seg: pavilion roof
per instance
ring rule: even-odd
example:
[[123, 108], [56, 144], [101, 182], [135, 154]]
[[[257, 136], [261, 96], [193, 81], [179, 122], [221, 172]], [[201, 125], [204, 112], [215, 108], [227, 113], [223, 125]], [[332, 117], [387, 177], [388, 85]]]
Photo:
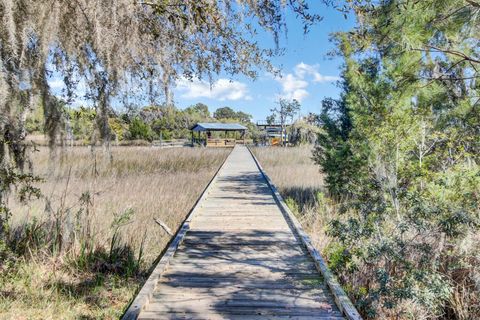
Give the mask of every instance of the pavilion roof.
[[247, 130], [247, 127], [237, 123], [198, 123], [193, 127], [190, 129], [193, 131], [238, 131]]

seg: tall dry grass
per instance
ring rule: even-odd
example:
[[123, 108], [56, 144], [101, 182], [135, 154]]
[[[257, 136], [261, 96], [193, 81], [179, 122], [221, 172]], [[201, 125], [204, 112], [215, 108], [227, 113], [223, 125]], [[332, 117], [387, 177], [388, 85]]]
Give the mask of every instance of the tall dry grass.
[[63, 205], [71, 213], [75, 213], [81, 205], [79, 200], [83, 194], [89, 193], [92, 203], [91, 213], [92, 233], [98, 243], [108, 245], [111, 224], [115, 216], [130, 209], [134, 212], [130, 223], [122, 228], [122, 236], [130, 243], [139, 243], [146, 232], [147, 238], [145, 245], [145, 259], [147, 263], [156, 258], [170, 238], [161, 227], [153, 223], [155, 218], [160, 219], [174, 230], [179, 226], [205, 186], [228, 154], [228, 150], [199, 149], [185, 148], [163, 149], [144, 147], [121, 147], [112, 149], [112, 162], [108, 161], [100, 152], [93, 156], [89, 148], [78, 147], [64, 150], [62, 155], [58, 155], [55, 162], [51, 164], [48, 150], [44, 148], [32, 154], [34, 173], [43, 178], [45, 182], [39, 185], [45, 198], [29, 202], [26, 206], [15, 202], [11, 207], [13, 215], [12, 224], [13, 228], [35, 217], [42, 220], [51, 219], [45, 209], [47, 201], [53, 212]]
[[[11, 228], [11, 245], [22, 254], [15, 258], [10, 266], [0, 271], [0, 319], [109, 318], [118, 318], [144, 279], [146, 272], [172, 237], [153, 220], [158, 218], [173, 230], [177, 229], [186, 216], [200, 194], [228, 154], [230, 150], [187, 148], [162, 149], [147, 147], [120, 147], [112, 149], [112, 161], [99, 150], [94, 155], [87, 146], [65, 149], [53, 158], [44, 147], [32, 152], [31, 156], [34, 173], [44, 180], [38, 184], [43, 196], [26, 204], [19, 203], [12, 195], [10, 206], [12, 211]], [[126, 267], [127, 262], [135, 265], [134, 272]], [[51, 235], [59, 230], [59, 237]], [[57, 240], [63, 244], [58, 248]]]
[[289, 206], [296, 215], [303, 227], [310, 236], [314, 245], [321, 251], [327, 246], [330, 241], [329, 237], [325, 233], [325, 229], [328, 222], [335, 214], [335, 206], [327, 201], [330, 201], [324, 197], [324, 191], [323, 176], [318, 167], [312, 160], [312, 146], [306, 145], [288, 148], [276, 147], [260, 147], [252, 148], [252, 150], [269, 176], [277, 187]]
[[[325, 194], [323, 189], [322, 176], [317, 165], [311, 160], [311, 149], [307, 146], [302, 147], [282, 148], [269, 147], [252, 149], [266, 171], [276, 185], [289, 206], [296, 215], [304, 228], [311, 238], [314, 245], [328, 261], [331, 267], [334, 265], [336, 244], [325, 232], [328, 223], [332, 218], [341, 219], [348, 219], [348, 213], [340, 214], [337, 209], [339, 205], [328, 198]], [[462, 242], [457, 244], [459, 250], [464, 253], [472, 252], [469, 263], [476, 265], [474, 269], [459, 268], [450, 280], [454, 281], [455, 285], [454, 289], [445, 308], [446, 312], [442, 319], [479, 319], [480, 309], [478, 304], [480, 283], [480, 267], [472, 261], [477, 261], [480, 257], [479, 252], [480, 234], [470, 234]], [[439, 319], [414, 301], [406, 299], [397, 308], [403, 316], [396, 316], [395, 319]], [[370, 281], [370, 278], [364, 278], [367, 273], [364, 269], [372, 269], [368, 264], [358, 265], [359, 271], [349, 276], [338, 274], [339, 280], [344, 283], [347, 293], [355, 292], [351, 289], [358, 290], [365, 281]], [[385, 309], [380, 305], [376, 319], [384, 319]], [[463, 261], [451, 261], [452, 264], [461, 265]]]

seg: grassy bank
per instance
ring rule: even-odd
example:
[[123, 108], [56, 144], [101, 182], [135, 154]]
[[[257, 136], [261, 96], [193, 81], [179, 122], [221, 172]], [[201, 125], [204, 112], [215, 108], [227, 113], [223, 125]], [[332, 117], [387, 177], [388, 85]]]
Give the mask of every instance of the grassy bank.
[[43, 180], [36, 185], [41, 191], [41, 198], [22, 204], [12, 195], [10, 202], [12, 216], [10, 222], [8, 259], [0, 266], [0, 319], [76, 319], [118, 318], [144, 280], [149, 268], [170, 240], [170, 235], [153, 220], [160, 220], [172, 229], [176, 230], [210, 179], [228, 154], [229, 150], [195, 149], [186, 148], [162, 149], [142, 147], [123, 147], [113, 148], [111, 161], [99, 149], [95, 156], [88, 148], [77, 147], [63, 150], [52, 159], [47, 149], [42, 148], [31, 153], [33, 172]]
[[[347, 260], [348, 254], [348, 249], [342, 246], [338, 240], [328, 235], [330, 220], [335, 219], [345, 221], [359, 213], [354, 211], [340, 212], [342, 204], [339, 199], [335, 200], [330, 199], [324, 189], [319, 166], [312, 161], [311, 149], [307, 147], [295, 148], [253, 148], [254, 152], [269, 176], [277, 186], [289, 206], [296, 215], [311, 238], [313, 243], [326, 259], [330, 267], [337, 275], [344, 288], [360, 310], [365, 306], [365, 301], [371, 299], [364, 283], [373, 283], [372, 266], [366, 260]], [[469, 233], [464, 240], [449, 247], [450, 252], [462, 252], [457, 256], [453, 257], [448, 265], [450, 269], [440, 269], [440, 274], [451, 282], [451, 290], [442, 301], [436, 297], [437, 292], [431, 292], [419, 287], [418, 290], [425, 290], [433, 304], [440, 305], [439, 309], [429, 309], [414, 299], [405, 297], [403, 301], [394, 308], [379, 303], [375, 305], [375, 313], [370, 314], [363, 312], [364, 318], [379, 319], [478, 319], [480, 312], [478, 296], [479, 288], [480, 271], [478, 262], [480, 258], [480, 235], [476, 233]], [[415, 261], [415, 255], [410, 262], [414, 265]], [[441, 241], [433, 239], [433, 244]], [[447, 290], [443, 284], [440, 289]], [[380, 228], [381, 224], [374, 227]]]
[[297, 216], [302, 225], [311, 237], [314, 244], [318, 249], [323, 250], [329, 242], [329, 238], [325, 234], [325, 227], [332, 214], [333, 207], [328, 206], [325, 202], [323, 183], [323, 176], [311, 158], [312, 154], [311, 146], [302, 146], [291, 148], [269, 147], [258, 147], [252, 149], [262, 166], [278, 188], [290, 208]]

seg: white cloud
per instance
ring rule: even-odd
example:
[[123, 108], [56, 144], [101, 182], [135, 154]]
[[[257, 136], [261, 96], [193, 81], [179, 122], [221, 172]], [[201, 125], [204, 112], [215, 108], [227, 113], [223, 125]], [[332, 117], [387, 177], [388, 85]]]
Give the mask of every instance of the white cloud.
[[297, 76], [303, 78], [308, 74], [311, 74], [317, 72], [315, 66], [309, 65], [302, 62], [301, 62], [294, 67], [294, 71]]
[[303, 79], [307, 76], [309, 76], [313, 77], [313, 81], [316, 82], [331, 82], [336, 81], [341, 79], [337, 76], [327, 76], [323, 75], [318, 71], [319, 67], [319, 65], [309, 65], [302, 62], [295, 66], [294, 71], [297, 76]]
[[310, 81], [317, 83], [331, 82], [339, 80], [340, 78], [336, 76], [327, 76], [323, 75], [318, 71], [319, 67], [318, 65], [310, 65], [302, 62], [294, 66], [293, 73], [289, 73], [283, 77], [275, 79], [282, 85], [282, 93], [280, 97], [288, 99], [295, 99], [301, 102], [304, 98], [308, 97], [309, 93], [307, 90]]
[[306, 89], [308, 86], [308, 82], [299, 77], [292, 74], [288, 74], [285, 76], [276, 80], [281, 84], [282, 88], [282, 92], [281, 97], [289, 100], [294, 99], [301, 101], [309, 95], [308, 91]]
[[319, 74], [315, 74], [314, 81], [315, 82], [323, 83], [324, 82], [332, 82], [340, 80], [340, 77], [334, 76], [325, 76], [318, 73]]
[[309, 95], [308, 91], [304, 89], [296, 89], [291, 95], [291, 99], [294, 99], [300, 102]]
[[284, 92], [293, 92], [296, 90], [302, 89], [307, 87], [308, 86], [308, 82], [303, 80], [300, 78], [298, 78], [291, 74], [288, 74], [283, 78], [279, 80], [282, 85]]
[[236, 81], [232, 81], [222, 78], [213, 83], [212, 86], [206, 81], [195, 79], [191, 81], [185, 78], [181, 78], [176, 82], [177, 88], [181, 93], [181, 97], [189, 99], [202, 98], [208, 98], [222, 101], [229, 100], [250, 100], [251, 98], [248, 93], [248, 88], [246, 84]]

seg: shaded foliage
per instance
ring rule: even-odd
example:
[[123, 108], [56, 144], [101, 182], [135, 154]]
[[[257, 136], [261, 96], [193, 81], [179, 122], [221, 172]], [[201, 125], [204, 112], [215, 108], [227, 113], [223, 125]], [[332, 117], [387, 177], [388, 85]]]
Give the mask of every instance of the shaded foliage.
[[335, 35], [339, 53], [345, 60], [343, 75], [343, 93], [340, 101], [324, 100], [322, 117], [325, 133], [320, 134], [314, 155], [326, 176], [327, 187], [344, 213], [330, 222], [329, 234], [338, 241], [327, 252], [335, 269], [362, 313], [368, 318], [420, 318], [473, 319], [478, 317], [479, 289], [474, 284], [479, 275], [478, 265], [480, 214], [478, 204], [480, 180], [480, 147], [478, 136], [480, 125], [478, 74], [479, 62], [479, 5], [474, 1], [449, 0], [408, 2], [391, 0], [378, 2], [356, 1], [352, 5], [359, 21], [356, 29]]

